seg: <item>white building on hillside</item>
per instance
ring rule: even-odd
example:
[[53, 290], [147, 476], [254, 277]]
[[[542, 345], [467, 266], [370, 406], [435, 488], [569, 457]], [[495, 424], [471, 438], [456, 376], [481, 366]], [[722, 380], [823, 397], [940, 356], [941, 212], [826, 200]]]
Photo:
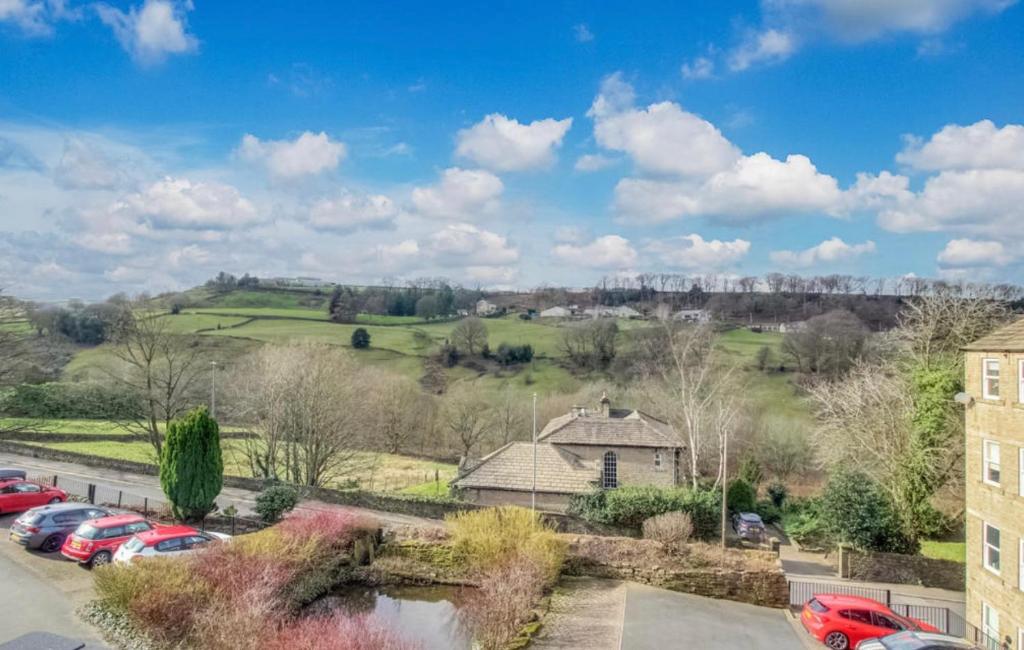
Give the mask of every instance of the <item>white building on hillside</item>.
[[687, 309], [685, 310], [681, 310], [673, 314], [673, 319], [676, 320], [685, 322], [706, 323], [711, 321], [711, 315], [707, 310], [701, 309]]
[[556, 306], [544, 310], [539, 313], [540, 318], [565, 318], [569, 317], [573, 314], [567, 307]]
[[489, 316], [498, 312], [498, 306], [484, 299], [481, 299], [476, 303], [475, 312], [478, 316]]

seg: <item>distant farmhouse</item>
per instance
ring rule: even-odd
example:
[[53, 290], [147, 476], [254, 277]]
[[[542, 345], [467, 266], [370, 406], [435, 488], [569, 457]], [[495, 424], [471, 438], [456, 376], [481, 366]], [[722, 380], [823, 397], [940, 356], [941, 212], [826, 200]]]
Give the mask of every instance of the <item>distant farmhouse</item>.
[[675, 312], [672, 316], [674, 320], [685, 322], [706, 323], [711, 321], [711, 315], [707, 310], [701, 309], [686, 309]]
[[298, 276], [300, 277], [279, 277], [271, 278], [266, 284], [283, 287], [319, 288], [332, 286], [333, 283], [314, 277]]
[[641, 318], [642, 314], [638, 311], [625, 305], [615, 307], [599, 306], [585, 309], [583, 314], [595, 318], [603, 317], [626, 318]]
[[496, 314], [499, 310], [499, 306], [484, 299], [481, 299], [476, 303], [475, 310], [476, 315], [481, 316], [490, 316]]
[[[678, 433], [668, 423], [634, 409], [613, 409], [608, 397], [604, 396], [597, 411], [575, 406], [568, 414], [552, 419], [539, 434], [536, 449], [536, 503], [540, 510], [564, 512], [572, 495], [589, 493], [599, 488], [611, 489], [626, 485], [674, 486], [680, 483], [680, 459], [685, 448]], [[459, 475], [452, 484], [467, 500], [486, 505], [511, 504], [530, 506], [534, 486], [534, 445], [530, 442], [511, 442], [474, 463], [465, 462], [460, 466]]]
[[572, 311], [568, 308], [560, 306], [556, 306], [543, 310], [539, 313], [539, 317], [544, 318], [567, 318], [572, 316]]

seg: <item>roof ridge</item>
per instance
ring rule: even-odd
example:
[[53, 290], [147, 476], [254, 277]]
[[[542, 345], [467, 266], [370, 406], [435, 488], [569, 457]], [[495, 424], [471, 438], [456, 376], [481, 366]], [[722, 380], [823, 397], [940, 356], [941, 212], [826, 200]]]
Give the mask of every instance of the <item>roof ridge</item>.
[[459, 475], [457, 472], [456, 480], [463, 478], [470, 475], [484, 465], [498, 454], [521, 441], [511, 441], [479, 459], [481, 460], [477, 464], [463, 474]]

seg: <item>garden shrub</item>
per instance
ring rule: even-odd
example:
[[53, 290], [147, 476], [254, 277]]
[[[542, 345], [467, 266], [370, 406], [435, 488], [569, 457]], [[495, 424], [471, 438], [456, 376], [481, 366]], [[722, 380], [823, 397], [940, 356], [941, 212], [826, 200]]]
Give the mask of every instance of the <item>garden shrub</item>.
[[782, 508], [788, 495], [788, 490], [785, 484], [778, 481], [773, 481], [766, 489], [768, 497], [776, 508]]
[[765, 524], [773, 524], [781, 521], [781, 509], [776, 506], [770, 499], [763, 499], [756, 502], [753, 512], [757, 513]]
[[654, 516], [674, 511], [689, 513], [694, 526], [694, 534], [701, 538], [711, 537], [719, 531], [720, 521], [720, 491], [707, 489], [639, 487], [623, 487], [614, 490], [600, 491], [588, 494], [575, 495], [570, 499], [569, 513], [597, 523], [640, 529], [644, 521]]
[[547, 581], [542, 567], [525, 554], [518, 552], [491, 569], [480, 582], [479, 589], [459, 612], [473, 634], [475, 645], [483, 650], [500, 650], [507, 648], [531, 615], [534, 606]]
[[293, 486], [281, 484], [267, 486], [256, 498], [255, 507], [256, 512], [264, 522], [273, 523], [279, 521], [283, 514], [292, 510], [297, 504], [299, 500], [298, 491]]
[[861, 550], [916, 554], [919, 546], [916, 540], [911, 540], [903, 533], [898, 516], [889, 498], [875, 481], [861, 472], [839, 471], [830, 477], [822, 493], [819, 517], [823, 526], [838, 543], [845, 543]]
[[223, 482], [223, 462], [218, 423], [210, 416], [206, 407], [198, 407], [181, 418], [170, 421], [161, 454], [159, 472], [161, 486], [171, 504], [174, 517], [188, 521], [199, 521], [215, 509], [217, 496], [221, 493]]
[[138, 399], [129, 392], [120, 388], [95, 382], [53, 382], [38, 384], [19, 384], [4, 396], [2, 412], [11, 417], [54, 419], [69, 418], [123, 420], [131, 419], [142, 410]]
[[742, 478], [738, 478], [729, 483], [727, 495], [727, 505], [731, 512], [751, 512], [755, 509], [756, 503], [756, 490], [749, 482]]
[[515, 506], [498, 507], [452, 514], [446, 518], [449, 524], [453, 549], [473, 570], [483, 573], [502, 565], [516, 555], [524, 555], [539, 566], [547, 580], [553, 583], [560, 573], [566, 550], [566, 544], [541, 518], [535, 511]]
[[689, 514], [682, 512], [670, 512], [652, 517], [644, 521], [642, 527], [643, 537], [661, 542], [670, 548], [677, 548], [689, 541], [693, 534], [694, 529], [692, 520]]
[[312, 616], [299, 619], [282, 627], [265, 640], [261, 647], [265, 650], [413, 650], [419, 646], [403, 639], [372, 618], [364, 616], [349, 616], [339, 613], [323, 616]]

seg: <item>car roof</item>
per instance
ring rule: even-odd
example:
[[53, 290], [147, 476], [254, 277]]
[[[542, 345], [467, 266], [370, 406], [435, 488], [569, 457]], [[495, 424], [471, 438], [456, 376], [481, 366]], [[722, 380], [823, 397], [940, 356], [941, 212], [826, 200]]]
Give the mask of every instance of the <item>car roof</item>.
[[761, 522], [761, 517], [755, 513], [743, 512], [739, 514], [740, 518], [744, 520], [751, 521]]
[[84, 510], [99, 510], [109, 512], [109, 509], [104, 507], [86, 503], [70, 502], [61, 502], [54, 504], [49, 504], [33, 508], [29, 512], [45, 514], [60, 512]]
[[84, 522], [98, 528], [104, 528], [146, 520], [141, 515], [135, 514], [121, 514], [93, 519], [86, 522]]
[[182, 525], [173, 525], [171, 526], [160, 526], [151, 530], [138, 533], [136, 536], [147, 545], [151, 545], [167, 539], [188, 535], [199, 534], [200, 531], [190, 526]]
[[882, 639], [883, 642], [890, 641], [906, 641], [912, 639], [921, 641], [921, 648], [930, 647], [932, 643], [940, 642], [949, 647], [953, 647], [967, 649], [971, 649], [977, 647], [969, 642], [961, 638], [944, 634], [936, 633], [913, 631], [902, 631], [887, 636]]
[[816, 594], [814, 597], [820, 602], [826, 605], [834, 607], [841, 607], [843, 606], [879, 609], [888, 610], [883, 604], [875, 600], [869, 598], [858, 596], [839, 594]]

